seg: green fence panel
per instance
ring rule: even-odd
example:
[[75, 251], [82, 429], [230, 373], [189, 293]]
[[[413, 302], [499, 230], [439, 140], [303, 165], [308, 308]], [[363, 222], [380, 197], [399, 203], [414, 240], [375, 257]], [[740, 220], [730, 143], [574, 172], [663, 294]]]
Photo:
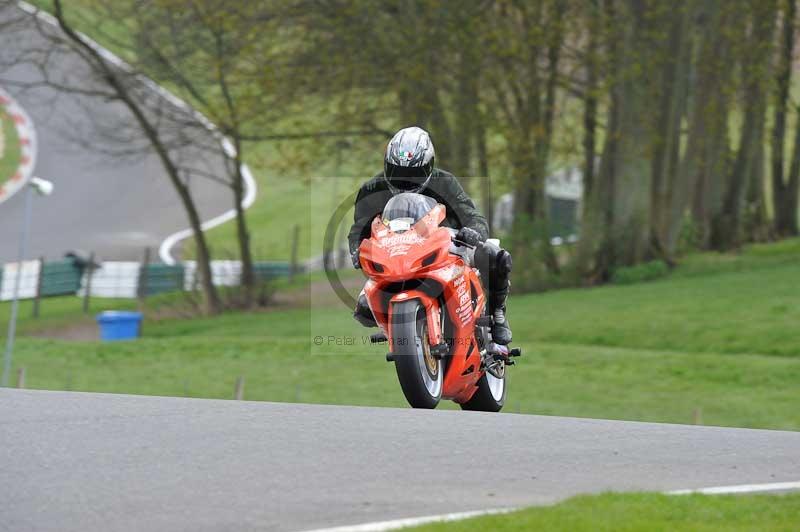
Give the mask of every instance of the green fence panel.
[[41, 296], [45, 297], [49, 296], [66, 295], [76, 294], [81, 285], [82, 271], [72, 260], [61, 260], [63, 261], [44, 262], [41, 274]]
[[256, 278], [263, 281], [283, 277], [289, 276], [291, 268], [290, 262], [256, 262], [254, 265], [254, 271]]
[[566, 238], [571, 235], [576, 235], [578, 231], [577, 223], [578, 217], [578, 209], [579, 205], [577, 201], [550, 197], [548, 196], [549, 221], [551, 237], [556, 237]]
[[167, 292], [182, 291], [184, 288], [184, 269], [182, 265], [149, 264], [145, 271], [146, 295], [153, 295]]

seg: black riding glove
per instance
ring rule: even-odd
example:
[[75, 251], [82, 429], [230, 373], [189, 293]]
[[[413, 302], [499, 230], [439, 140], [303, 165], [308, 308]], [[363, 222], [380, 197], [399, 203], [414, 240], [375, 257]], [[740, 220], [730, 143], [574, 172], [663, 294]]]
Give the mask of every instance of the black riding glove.
[[468, 245], [474, 247], [481, 243], [483, 240], [480, 234], [475, 230], [468, 227], [462, 227], [458, 232], [455, 239]]
[[360, 253], [358, 249], [355, 249], [351, 254], [351, 258], [353, 266], [356, 269], [361, 269], [360, 260]]

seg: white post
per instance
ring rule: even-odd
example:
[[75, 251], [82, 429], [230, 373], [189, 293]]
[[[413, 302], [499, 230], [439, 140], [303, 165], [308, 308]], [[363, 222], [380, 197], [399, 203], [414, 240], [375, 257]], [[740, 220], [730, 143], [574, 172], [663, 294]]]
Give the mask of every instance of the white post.
[[25, 196], [24, 217], [22, 230], [19, 245], [17, 269], [14, 285], [11, 314], [9, 324], [2, 377], [1, 386], [6, 387], [9, 385], [9, 381], [12, 361], [12, 354], [15, 337], [17, 319], [19, 302], [19, 292], [21, 281], [23, 261], [27, 251], [27, 243], [30, 224], [32, 205], [32, 200], [34, 192], [33, 187], [28, 186], [24, 192]]

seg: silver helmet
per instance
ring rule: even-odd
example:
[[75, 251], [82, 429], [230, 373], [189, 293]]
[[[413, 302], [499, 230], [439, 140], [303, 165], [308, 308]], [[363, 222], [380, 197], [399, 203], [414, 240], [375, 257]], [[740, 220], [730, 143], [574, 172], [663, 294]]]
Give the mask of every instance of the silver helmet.
[[396, 133], [387, 145], [384, 163], [384, 176], [392, 193], [396, 194], [400, 192], [419, 192], [427, 186], [433, 172], [435, 153], [433, 144], [427, 131], [415, 126], [402, 129]]

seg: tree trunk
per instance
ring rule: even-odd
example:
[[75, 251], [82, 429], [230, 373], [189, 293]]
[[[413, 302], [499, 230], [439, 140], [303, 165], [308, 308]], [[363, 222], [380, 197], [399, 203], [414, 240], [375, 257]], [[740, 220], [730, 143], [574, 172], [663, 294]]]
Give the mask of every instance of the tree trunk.
[[486, 139], [485, 118], [482, 113], [479, 113], [476, 123], [475, 134], [475, 144], [477, 149], [478, 169], [478, 175], [481, 182], [481, 200], [483, 212], [489, 226], [490, 234], [492, 234], [494, 211], [494, 200], [492, 190], [491, 180], [489, 174], [489, 166]]
[[[584, 198], [588, 198], [591, 195], [595, 178], [596, 152], [596, 134], [598, 103], [597, 87], [598, 67], [598, 39], [600, 15], [598, 11], [597, 1], [593, 1], [588, 22], [589, 32], [585, 63], [586, 79], [586, 86], [583, 101], [583, 137], [582, 142], [584, 154], [583, 177], [583, 188]], [[583, 204], [584, 212], [587, 203], [584, 199]]]
[[197, 251], [197, 262], [201, 288], [203, 295], [203, 310], [206, 315], [214, 315], [219, 313], [221, 309], [220, 300], [216, 288], [213, 283], [213, 276], [210, 264], [211, 260], [210, 250], [201, 227], [201, 222], [196, 209], [187, 189], [185, 195], [181, 193], [181, 199], [187, 212], [194, 238]]
[[796, 132], [795, 149], [788, 175], [788, 181], [784, 179], [784, 157], [787, 105], [791, 83], [793, 64], [794, 38], [794, 27], [796, 15], [796, 0], [784, 0], [783, 5], [783, 24], [780, 42], [780, 54], [776, 79], [776, 90], [774, 106], [774, 125], [772, 134], [771, 153], [772, 183], [772, 200], [774, 215], [774, 231], [779, 236], [792, 236], [798, 234], [797, 211], [797, 173], [795, 169], [795, 161], [800, 161], [800, 156], [797, 152], [800, 134]]
[[244, 306], [249, 307], [253, 304], [256, 284], [249, 234], [243, 202], [245, 186], [242, 171], [242, 162], [241, 141], [235, 140], [236, 154], [234, 160], [236, 167], [234, 174], [235, 178], [233, 185], [236, 219], [237, 238], [240, 259], [242, 266], [240, 283], [244, 293]]
[[655, 78], [654, 63], [647, 48], [653, 45], [646, 40], [653, 27], [646, 19], [641, 5], [635, 2], [618, 6], [612, 2], [606, 2], [606, 9], [609, 20], [609, 45], [611, 80], [609, 120], [599, 175], [593, 183], [579, 249], [579, 267], [590, 282], [602, 282], [609, 279], [615, 268], [635, 264], [651, 256], [651, 226], [650, 211], [652, 168], [650, 161], [653, 118], [651, 112], [652, 95], [647, 80]]
[[762, 104], [764, 110], [760, 115], [756, 128], [756, 140], [754, 140], [754, 149], [753, 160], [748, 177], [745, 208], [744, 231], [747, 241], [754, 242], [766, 242], [772, 238], [772, 228], [767, 215], [764, 186], [766, 177], [764, 170], [765, 162], [765, 149], [764, 145], [766, 110], [766, 100]]
[[[605, 139], [599, 169], [590, 188], [584, 189], [581, 231], [577, 255], [577, 265], [580, 275], [584, 277], [589, 284], [596, 284], [606, 282], [610, 279], [611, 270], [616, 261], [609, 233], [614, 219], [614, 199], [615, 155], [617, 151], [617, 137], [611, 133]], [[618, 120], [616, 111], [618, 107], [617, 96], [612, 93], [608, 118], [608, 132], [618, 131]]]
[[[585, 174], [591, 178], [584, 182], [581, 233], [577, 251], [577, 269], [580, 276], [584, 277], [590, 285], [609, 281], [611, 265], [614, 261], [613, 252], [608, 239], [608, 230], [613, 222], [614, 200], [613, 192], [614, 170], [614, 155], [617, 150], [618, 112], [618, 94], [614, 91], [609, 92], [609, 111], [607, 115], [607, 130], [598, 172], [594, 173], [594, 167]], [[609, 78], [619, 74], [619, 42], [614, 31], [615, 26], [616, 8], [613, 0], [604, 0], [602, 4], [602, 16], [605, 22], [602, 35], [608, 59]], [[594, 166], [594, 128], [595, 120], [589, 120], [591, 151], [590, 157]], [[595, 38], [595, 47], [600, 44], [600, 26], [590, 36]], [[585, 106], [585, 113], [590, 110], [589, 118], [594, 118], [598, 109]], [[586, 127], [586, 113], [584, 121]]]
[[684, 205], [676, 204], [677, 191], [680, 187], [678, 168], [680, 159], [681, 127], [686, 108], [687, 100], [692, 38], [689, 23], [694, 11], [690, 6], [683, 4], [673, 8], [669, 15], [672, 19], [667, 48], [665, 57], [658, 57], [659, 62], [663, 63], [662, 78], [657, 91], [661, 93], [659, 115], [656, 125], [654, 154], [652, 164], [651, 214], [652, 238], [655, 253], [667, 262], [672, 263], [675, 250], [670, 231], [674, 209], [682, 214]]
[[158, 156], [186, 211], [196, 244], [198, 256], [198, 268], [204, 299], [204, 312], [208, 315], [217, 314], [220, 310], [220, 301], [213, 280], [210, 265], [210, 254], [201, 225], [200, 218], [189, 189], [182, 182], [177, 168], [169, 154], [168, 149], [161, 140], [156, 125], [150, 122], [145, 112], [137, 102], [117, 69], [106, 61], [95, 48], [89, 45], [65, 20], [61, 0], [55, 0], [54, 5], [56, 18], [62, 31], [73, 44], [81, 49], [83, 57], [90, 58], [93, 70], [97, 71], [115, 92], [132, 114]]
[[[547, 20], [547, 25], [550, 32], [546, 44], [547, 68], [543, 91], [536, 68], [532, 68], [530, 85], [525, 88], [527, 95], [525, 114], [530, 119], [520, 122], [523, 129], [514, 140], [512, 155], [512, 169], [516, 177], [515, 184], [514, 220], [512, 231], [512, 238], [515, 257], [523, 266], [523, 275], [517, 274], [518, 283], [526, 290], [540, 289], [544, 285], [546, 273], [558, 273], [559, 267], [551, 245], [546, 192], [546, 177], [553, 135], [553, 127], [556, 105], [556, 85], [558, 81], [560, 55], [564, 37], [563, 19], [565, 7], [556, 1]], [[534, 30], [526, 27], [526, 33]]]
[[473, 173], [472, 161], [473, 159], [476, 119], [479, 112], [478, 83], [480, 72], [479, 56], [474, 49], [473, 39], [470, 35], [460, 31], [459, 35], [468, 39], [460, 39], [460, 51], [458, 59], [456, 80], [457, 88], [455, 98], [454, 129], [452, 133], [450, 152], [451, 156], [447, 163], [447, 169], [461, 179], [461, 184], [468, 193], [474, 192], [471, 188]]
[[[788, 181], [785, 194], [782, 199], [781, 208], [778, 214], [782, 217], [780, 225], [783, 229], [782, 236], [797, 236], [800, 232], [798, 229], [798, 195], [800, 192], [800, 122], [795, 129], [795, 134], [793, 154], [788, 177]], [[796, 108], [796, 114], [800, 117], [800, 108]]]
[[668, 249], [675, 250], [684, 218], [684, 208], [690, 207], [694, 232], [695, 244], [704, 249], [709, 247], [712, 220], [721, 209], [721, 186], [727, 173], [728, 145], [727, 131], [729, 98], [725, 89], [731, 79], [729, 34], [720, 30], [731, 22], [731, 8], [727, 8], [720, 0], [711, 0], [702, 4], [698, 14], [698, 27], [694, 28], [699, 42], [693, 68], [688, 136], [686, 144], [686, 152], [680, 166], [679, 179], [672, 207], [668, 241]]
[[[745, 83], [744, 99], [745, 103], [745, 113], [741, 139], [725, 192], [722, 212], [715, 219], [712, 225], [712, 246], [719, 251], [729, 250], [737, 247], [742, 243], [745, 227], [743, 222], [745, 211], [745, 201], [749, 186], [751, 199], [757, 202], [764, 196], [752, 187], [758, 187], [763, 176], [763, 136], [766, 107], [765, 87], [763, 82], [765, 65], [768, 65], [771, 54], [771, 38], [775, 20], [775, 1], [761, 3], [752, 7], [752, 29], [748, 41], [748, 48], [743, 55], [742, 61]], [[748, 229], [752, 230], [762, 223], [759, 205], [748, 202], [746, 211], [750, 216]]]
[[439, 47], [435, 35], [426, 35], [426, 40], [430, 47], [419, 59], [422, 64], [414, 64], [414, 68], [409, 70], [401, 79], [397, 80], [397, 91], [400, 104], [400, 119], [402, 127], [417, 126], [424, 128], [429, 132], [436, 148], [436, 164], [446, 168], [450, 166], [452, 151], [452, 134], [448, 118], [445, 114], [444, 107], [440, 98], [440, 80], [434, 75], [437, 71], [437, 56], [430, 51]]

